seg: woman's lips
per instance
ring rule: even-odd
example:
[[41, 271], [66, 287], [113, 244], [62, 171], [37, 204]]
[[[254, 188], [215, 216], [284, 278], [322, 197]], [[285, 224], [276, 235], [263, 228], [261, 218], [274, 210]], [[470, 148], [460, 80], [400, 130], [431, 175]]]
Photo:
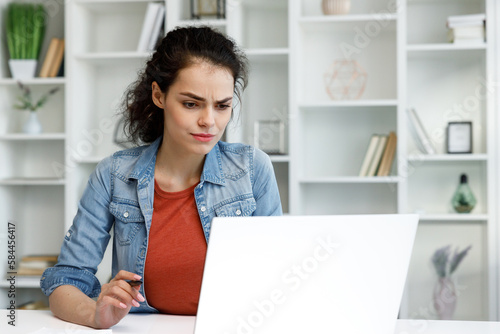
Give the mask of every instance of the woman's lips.
[[197, 140], [203, 142], [208, 142], [212, 140], [215, 136], [215, 135], [200, 133], [196, 133], [191, 135]]

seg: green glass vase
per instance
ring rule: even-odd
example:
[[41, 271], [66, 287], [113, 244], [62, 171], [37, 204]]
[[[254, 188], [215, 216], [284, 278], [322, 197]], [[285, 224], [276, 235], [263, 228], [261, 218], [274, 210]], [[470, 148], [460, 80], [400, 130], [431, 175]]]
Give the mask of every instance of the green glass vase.
[[455, 211], [459, 213], [470, 213], [475, 206], [477, 202], [475, 197], [468, 183], [468, 179], [466, 174], [461, 174], [460, 179], [460, 183], [453, 196], [452, 201], [452, 205]]

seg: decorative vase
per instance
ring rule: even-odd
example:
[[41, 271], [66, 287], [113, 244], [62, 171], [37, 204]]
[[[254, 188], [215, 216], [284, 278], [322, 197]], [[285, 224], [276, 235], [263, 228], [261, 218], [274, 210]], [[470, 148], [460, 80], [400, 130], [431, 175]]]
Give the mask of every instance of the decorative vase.
[[351, 0], [322, 0], [322, 10], [325, 15], [335, 15], [348, 14], [350, 10], [350, 8]]
[[466, 174], [461, 174], [460, 179], [460, 183], [456, 190], [452, 199], [452, 205], [455, 211], [459, 213], [470, 213], [475, 206], [477, 201], [468, 184], [468, 179]]
[[38, 134], [42, 132], [42, 126], [38, 119], [37, 112], [35, 111], [30, 111], [27, 121], [24, 123], [23, 128], [23, 132], [27, 134]]
[[15, 79], [23, 80], [27, 79], [31, 79], [35, 77], [35, 73], [37, 65], [37, 60], [33, 59], [9, 59], [9, 65], [12, 76]]
[[440, 277], [435, 287], [433, 295], [433, 299], [434, 307], [440, 320], [448, 320], [452, 319], [456, 306], [457, 299], [455, 286], [453, 282], [450, 277]]

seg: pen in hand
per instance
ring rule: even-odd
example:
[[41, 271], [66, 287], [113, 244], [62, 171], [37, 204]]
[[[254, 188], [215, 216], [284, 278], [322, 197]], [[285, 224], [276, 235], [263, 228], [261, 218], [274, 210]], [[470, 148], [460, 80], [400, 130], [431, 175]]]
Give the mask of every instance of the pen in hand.
[[126, 280], [126, 281], [129, 285], [133, 287], [141, 285], [143, 282], [140, 280]]

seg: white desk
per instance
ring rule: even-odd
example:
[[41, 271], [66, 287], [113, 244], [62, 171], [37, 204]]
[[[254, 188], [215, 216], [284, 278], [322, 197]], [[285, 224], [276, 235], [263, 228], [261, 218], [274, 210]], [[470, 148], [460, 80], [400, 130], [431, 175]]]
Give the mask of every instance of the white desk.
[[[129, 314], [118, 324], [111, 328], [113, 334], [131, 333], [136, 334], [158, 334], [162, 333], [183, 334], [193, 334], [195, 317], [183, 316], [176, 316], [149, 314]], [[500, 322], [480, 322], [456, 321], [413, 320], [398, 320], [395, 334], [500, 334]], [[55, 318], [50, 311], [32, 311], [20, 310], [16, 311], [16, 328], [7, 324], [8, 318], [8, 314], [7, 310], [0, 310], [0, 333], [5, 334], [28, 334], [36, 331], [44, 327], [52, 329], [64, 330], [64, 333], [78, 333], [78, 329], [89, 330], [89, 328], [68, 323]]]

